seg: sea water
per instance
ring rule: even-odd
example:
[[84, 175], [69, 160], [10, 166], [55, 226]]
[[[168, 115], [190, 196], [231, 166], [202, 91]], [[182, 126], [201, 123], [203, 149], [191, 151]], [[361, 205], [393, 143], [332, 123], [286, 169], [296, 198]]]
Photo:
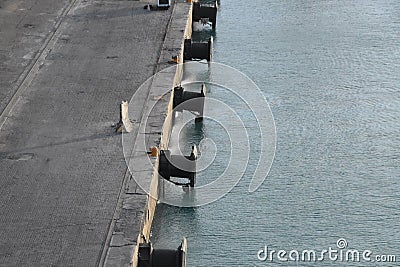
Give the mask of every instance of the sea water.
[[[282, 1], [262, 0], [247, 1], [221, 0], [214, 41], [213, 60], [234, 67], [250, 77], [259, 87], [270, 105], [276, 128], [276, 153], [269, 175], [257, 191], [250, 193], [248, 189], [257, 161], [256, 152], [250, 155], [249, 165], [239, 183], [226, 195], [213, 203], [195, 208], [182, 208], [161, 204], [157, 207], [152, 239], [156, 247], [177, 247], [184, 235], [188, 242], [187, 266], [395, 266], [399, 264], [370, 262], [380, 260], [374, 256], [396, 255], [400, 262], [400, 37], [400, 2], [395, 0]], [[205, 120], [201, 127], [188, 123], [179, 136], [186, 152], [190, 150], [190, 145], [208, 137], [216, 144], [208, 147], [219, 151], [212, 165], [197, 176], [198, 183], [207, 183], [220, 175], [229, 159], [228, 133], [219, 124], [211, 120]], [[245, 118], [247, 111], [229, 94], [221, 88], [210, 86], [208, 95], [234, 105]], [[251, 138], [256, 138], [260, 133], [250, 113], [247, 128]], [[301, 253], [308, 250], [316, 251], [316, 260], [301, 258]], [[346, 256], [347, 250], [358, 250], [361, 258], [359, 262], [352, 261], [352, 255]], [[292, 250], [300, 253], [297, 262], [288, 257]], [[257, 151], [257, 142], [253, 142], [252, 151]], [[365, 251], [371, 251], [371, 255], [362, 258]], [[338, 250], [331, 255], [322, 251]], [[276, 253], [282, 250], [280, 259]], [[276, 251], [270, 258], [271, 249]]]

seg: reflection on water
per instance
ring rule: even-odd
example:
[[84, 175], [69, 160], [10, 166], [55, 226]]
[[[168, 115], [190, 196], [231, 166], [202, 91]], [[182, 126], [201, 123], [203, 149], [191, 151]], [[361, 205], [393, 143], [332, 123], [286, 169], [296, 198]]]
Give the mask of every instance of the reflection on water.
[[[337, 238], [346, 238], [350, 248], [371, 250], [375, 254], [400, 254], [399, 218], [400, 212], [399, 176], [400, 170], [400, 71], [400, 2], [394, 0], [382, 1], [365, 0], [347, 1], [276, 1], [266, 0], [244, 1], [222, 1], [215, 36], [214, 60], [237, 68], [250, 76], [258, 85], [269, 100], [277, 126], [277, 148], [275, 160], [270, 174], [259, 190], [252, 194], [247, 192], [251, 171], [255, 169], [252, 153], [244, 178], [228, 195], [216, 202], [196, 209], [177, 208], [164, 205], [157, 207], [153, 236], [156, 246], [169, 246], [179, 244], [182, 236], [188, 236], [188, 266], [344, 266], [341, 262], [307, 263], [258, 262], [256, 252], [266, 244], [273, 249], [324, 249], [335, 244]], [[225, 146], [224, 131], [206, 120], [201, 131], [197, 131], [192, 124], [186, 128], [188, 143], [211, 137], [216, 145]], [[206, 169], [201, 176], [205, 179], [215, 177], [223, 166], [226, 154], [216, 156], [216, 166]], [[250, 133], [250, 147], [257, 149], [252, 140], [257, 140], [258, 133]], [[224, 94], [220, 88], [212, 88], [210, 94]], [[360, 262], [350, 266], [375, 266]], [[233, 101], [228, 96], [220, 95], [225, 102]], [[245, 126], [252, 132], [251, 124]]]

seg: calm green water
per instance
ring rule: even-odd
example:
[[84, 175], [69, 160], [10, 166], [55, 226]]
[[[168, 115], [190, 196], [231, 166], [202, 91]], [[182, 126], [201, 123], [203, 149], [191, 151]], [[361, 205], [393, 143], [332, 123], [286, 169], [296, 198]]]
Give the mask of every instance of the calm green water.
[[[157, 247], [176, 247], [184, 235], [188, 241], [188, 266], [400, 266], [400, 91], [400, 2], [396, 0], [285, 1], [256, 0], [252, 1], [222, 0], [215, 37], [214, 61], [227, 64], [242, 71], [255, 81], [267, 98], [275, 118], [277, 133], [277, 148], [274, 164], [268, 177], [255, 193], [246, 192], [256, 163], [251, 156], [249, 169], [245, 176], [231, 192], [217, 202], [198, 208], [180, 208], [163, 205], [158, 205], [153, 231], [153, 241]], [[376, 254], [397, 254], [397, 263], [350, 263], [326, 260], [322, 262], [301, 262], [259, 261], [256, 253], [266, 245], [271, 249], [298, 250], [336, 248], [338, 238], [346, 238], [349, 248], [362, 251], [367, 249]], [[205, 121], [202, 129], [196, 129], [189, 125], [186, 130], [188, 143], [199, 141], [190, 139], [212, 138], [223, 152], [226, 134], [218, 125]], [[198, 181], [206, 181], [219, 174], [224, 162], [224, 153], [220, 153], [213, 166], [199, 174]], [[218, 88], [213, 88], [209, 94], [216, 98], [231, 102]], [[248, 130], [252, 132], [251, 119], [249, 119]], [[257, 142], [251, 147], [256, 150]], [[249, 137], [258, 134], [256, 130]]]

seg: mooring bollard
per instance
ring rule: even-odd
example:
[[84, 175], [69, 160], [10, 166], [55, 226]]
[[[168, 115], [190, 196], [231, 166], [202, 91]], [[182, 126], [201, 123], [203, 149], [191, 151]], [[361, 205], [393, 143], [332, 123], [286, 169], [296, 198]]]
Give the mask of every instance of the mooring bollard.
[[133, 129], [133, 126], [129, 118], [129, 116], [128, 109], [129, 105], [127, 101], [122, 101], [121, 106], [121, 111], [122, 121], [126, 132], [130, 133]]
[[123, 131], [124, 128], [127, 133], [131, 132], [133, 130], [133, 126], [129, 118], [129, 116], [128, 109], [129, 105], [127, 101], [122, 101], [121, 105], [120, 106], [120, 117], [119, 121], [115, 126], [115, 128], [116, 132], [120, 133], [124, 132]]
[[179, 64], [179, 56], [172, 56], [172, 62], [178, 64]]
[[151, 148], [150, 146], [149, 152], [146, 152], [152, 157], [157, 157], [158, 153], [158, 148], [154, 146], [152, 146]]

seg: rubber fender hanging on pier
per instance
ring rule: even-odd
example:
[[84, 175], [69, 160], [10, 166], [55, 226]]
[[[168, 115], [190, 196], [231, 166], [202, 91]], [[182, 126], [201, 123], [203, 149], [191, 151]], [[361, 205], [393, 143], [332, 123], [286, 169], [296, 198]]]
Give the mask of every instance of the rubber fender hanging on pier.
[[174, 88], [173, 107], [174, 111], [180, 112], [184, 110], [192, 111], [197, 113], [196, 117], [195, 122], [201, 122], [203, 119], [204, 109], [204, 105], [206, 93], [206, 88], [205, 84], [202, 84], [201, 91], [197, 92], [185, 91], [183, 87], [179, 86]]
[[151, 243], [152, 242], [139, 244], [138, 255], [138, 267], [186, 267], [186, 263], [187, 243], [186, 238], [183, 239], [180, 245], [177, 249], [154, 249]]
[[[158, 172], [161, 177], [177, 185], [194, 187], [196, 180], [196, 162], [198, 155], [197, 147], [193, 145], [191, 154], [189, 156], [175, 155], [171, 155], [171, 152], [168, 150], [160, 150], [159, 157], [159, 165]], [[171, 180], [171, 177], [187, 178], [189, 181], [189, 183], [176, 182]]]
[[213, 46], [213, 37], [211, 36], [208, 41], [209, 42], [193, 42], [192, 39], [185, 39], [184, 44], [184, 60], [203, 59], [205, 59], [210, 62], [212, 60]]
[[202, 19], [207, 18], [212, 24], [212, 28], [215, 29], [216, 27], [216, 19], [217, 15], [218, 5], [217, 1], [216, 1], [212, 3], [201, 3], [197, 1], [198, 2], [193, 2], [193, 4], [192, 21], [196, 22]]

